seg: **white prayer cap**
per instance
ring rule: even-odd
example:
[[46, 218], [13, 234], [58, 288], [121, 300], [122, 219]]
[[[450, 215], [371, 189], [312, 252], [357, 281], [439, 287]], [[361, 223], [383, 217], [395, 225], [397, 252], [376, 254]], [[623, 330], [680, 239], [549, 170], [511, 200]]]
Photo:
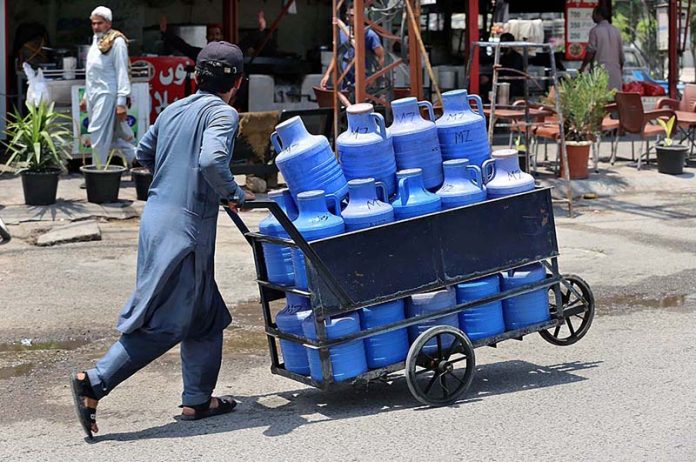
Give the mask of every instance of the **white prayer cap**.
[[90, 18], [97, 16], [101, 17], [107, 21], [112, 22], [112, 10], [104, 6], [99, 6], [93, 10], [90, 16]]

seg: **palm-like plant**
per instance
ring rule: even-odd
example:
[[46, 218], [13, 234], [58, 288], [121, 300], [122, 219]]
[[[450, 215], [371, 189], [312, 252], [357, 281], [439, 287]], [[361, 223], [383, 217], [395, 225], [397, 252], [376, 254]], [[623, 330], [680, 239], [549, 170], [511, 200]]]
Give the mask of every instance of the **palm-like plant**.
[[54, 110], [54, 104], [42, 102], [38, 105], [26, 104], [29, 111], [24, 117], [17, 110], [9, 116], [5, 132], [9, 141], [4, 143], [10, 155], [6, 165], [15, 165], [19, 171], [45, 172], [63, 167], [64, 160], [71, 158], [70, 151], [72, 140], [72, 133], [67, 127], [65, 122], [72, 122], [71, 118]]
[[614, 90], [609, 90], [609, 77], [607, 71], [598, 66], [594, 68], [591, 72], [579, 74], [575, 79], [563, 79], [559, 84], [559, 93], [564, 122], [564, 133], [567, 141], [587, 141], [592, 140], [595, 134], [599, 131], [605, 112], [605, 106], [613, 100]]

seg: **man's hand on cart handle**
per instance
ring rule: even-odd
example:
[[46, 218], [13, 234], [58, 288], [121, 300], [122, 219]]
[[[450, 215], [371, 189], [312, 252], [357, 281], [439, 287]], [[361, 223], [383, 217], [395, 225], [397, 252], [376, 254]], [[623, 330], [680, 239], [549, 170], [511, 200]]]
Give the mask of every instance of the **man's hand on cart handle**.
[[[221, 206], [228, 208], [237, 214], [241, 210], [245, 210], [243, 206], [248, 201], [252, 201], [256, 199], [256, 196], [251, 192], [245, 191], [241, 188], [239, 188], [237, 193], [234, 196], [232, 200], [221, 199]], [[239, 201], [240, 194], [243, 194], [244, 199]]]

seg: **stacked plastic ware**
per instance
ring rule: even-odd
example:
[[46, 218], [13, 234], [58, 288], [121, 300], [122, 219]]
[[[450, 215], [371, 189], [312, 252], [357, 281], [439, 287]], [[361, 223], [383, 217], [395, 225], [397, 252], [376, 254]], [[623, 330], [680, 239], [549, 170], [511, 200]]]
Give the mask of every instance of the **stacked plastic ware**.
[[[292, 248], [276, 244], [262, 243], [266, 268], [268, 276], [268, 281], [282, 285], [290, 285], [294, 283], [294, 274], [292, 258]], [[259, 230], [262, 234], [275, 237], [289, 238], [283, 227], [273, 214], [269, 213], [270, 214], [259, 223]], [[287, 216], [292, 220], [297, 217], [291, 214], [290, 209], [295, 207], [292, 203], [292, 198], [287, 189], [283, 189], [270, 192], [268, 197], [276, 202]]]
[[484, 185], [480, 168], [475, 165], [470, 165], [468, 159], [456, 159], [443, 162], [445, 179], [443, 185], [436, 193], [441, 198], [443, 210], [471, 204], [486, 200], [486, 189]]
[[[359, 339], [340, 346], [333, 347], [329, 349], [330, 358], [334, 380], [338, 382], [353, 378], [367, 371], [367, 365], [363, 340]], [[357, 314], [353, 313], [339, 317], [334, 317], [324, 322], [328, 339], [336, 339], [360, 331], [360, 323]], [[311, 378], [319, 382], [324, 381], [319, 350], [313, 349], [308, 349], [308, 359]], [[314, 316], [310, 315], [302, 323], [303, 334], [309, 339], [317, 340], [317, 336]]]
[[349, 199], [348, 204], [341, 214], [345, 224], [346, 231], [354, 231], [395, 221], [394, 210], [390, 204], [380, 201], [377, 197], [377, 192], [375, 181], [371, 178], [367, 179], [357, 179], [348, 181], [349, 189]]
[[[443, 182], [442, 159], [432, 104], [427, 101], [418, 102], [415, 97], [399, 99], [392, 102], [393, 122], [388, 131], [392, 137], [393, 145], [398, 170], [421, 168], [425, 187], [431, 191], [439, 188]], [[419, 111], [422, 106], [428, 109], [429, 120], [424, 119]]]
[[[303, 336], [302, 322], [312, 314], [309, 299], [299, 295], [287, 293], [287, 303], [284, 309], [277, 314], [276, 321], [278, 329], [282, 332], [299, 336]], [[297, 343], [291, 341], [280, 339], [280, 345], [286, 370], [306, 376], [310, 375], [310, 370], [308, 360], [308, 350], [303, 346]]]
[[[332, 214], [328, 210], [325, 195], [323, 191], [308, 191], [298, 194], [297, 202], [298, 200], [299, 215], [293, 223], [306, 240], [310, 241], [343, 233], [345, 229], [344, 222], [342, 218]], [[294, 269], [295, 281], [295, 287], [302, 289], [308, 289], [308, 284], [304, 254], [298, 248], [294, 248], [292, 257]]]
[[[503, 300], [503, 311], [506, 329], [513, 330], [550, 320], [550, 309], [547, 288], [542, 288], [525, 294]], [[536, 263], [502, 273], [502, 290], [507, 290], [542, 281], [546, 278], [546, 271], [541, 263]]]
[[388, 198], [396, 191], [396, 181], [395, 174], [397, 169], [391, 137], [388, 135], [382, 115], [375, 112], [371, 104], [361, 103], [352, 105], [346, 109], [348, 124], [348, 129], [337, 137], [336, 148], [345, 177], [349, 180], [357, 179], [372, 178], [385, 185]]
[[[459, 313], [459, 323], [461, 328], [472, 341], [478, 339], [496, 335], [505, 331], [502, 302], [498, 301], [466, 309]], [[456, 285], [457, 304], [476, 301], [500, 293], [500, 280], [498, 274]]]
[[486, 184], [488, 198], [493, 199], [533, 190], [535, 185], [534, 178], [530, 175], [522, 171], [519, 166], [518, 154], [515, 148], [493, 151], [492, 157], [494, 162], [494, 168], [490, 168], [484, 163], [483, 171]]
[[[456, 296], [454, 288], [448, 288], [431, 292], [418, 294], [413, 295], [407, 299], [407, 316], [410, 318], [419, 315], [423, 315], [435, 313], [454, 307], [456, 304]], [[459, 329], [459, 322], [457, 313], [453, 313], [440, 318], [426, 321], [413, 326], [408, 326], [409, 339], [411, 343], [415, 341], [417, 337], [431, 327], [441, 325], [448, 325]], [[437, 342], [434, 338], [425, 345], [424, 350], [427, 353], [437, 350]], [[454, 340], [454, 336], [450, 340], [442, 343], [442, 348], [448, 348]]]
[[322, 190], [325, 194], [342, 200], [348, 191], [347, 181], [326, 137], [319, 135], [313, 135], [308, 132], [299, 116], [295, 116], [276, 126], [276, 130], [271, 134], [271, 140], [278, 155], [276, 159], [276, 163], [285, 180], [292, 195], [296, 198], [300, 192], [314, 190]]
[[[364, 339], [368, 368], [378, 368], [402, 361], [407, 357], [409, 346], [409, 341], [406, 328], [368, 337]], [[395, 323], [405, 319], [405, 305], [402, 299], [361, 309], [360, 314], [361, 326], [363, 330]]]
[[[454, 90], [442, 93], [443, 115], [436, 122], [440, 147], [443, 160], [467, 158], [472, 165], [482, 166], [484, 161], [490, 158], [491, 149], [489, 144], [485, 118], [481, 98], [477, 95], [468, 95], [467, 90]], [[474, 113], [469, 103], [470, 99], [476, 102], [478, 113]]]
[[392, 203], [396, 219], [399, 220], [418, 216], [439, 211], [441, 208], [441, 197], [430, 192], [424, 187], [421, 169], [420, 168], [397, 171], [398, 189], [398, 194]]

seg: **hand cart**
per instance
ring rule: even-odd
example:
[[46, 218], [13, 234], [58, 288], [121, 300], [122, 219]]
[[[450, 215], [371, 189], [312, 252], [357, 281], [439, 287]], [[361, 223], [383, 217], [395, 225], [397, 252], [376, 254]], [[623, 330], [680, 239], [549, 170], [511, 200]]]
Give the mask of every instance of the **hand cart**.
[[[437, 325], [423, 332], [411, 345], [405, 361], [363, 373], [347, 382], [357, 383], [383, 379], [403, 370], [410, 390], [416, 399], [427, 405], [447, 405], [457, 400], [470, 387], [475, 369], [475, 348], [496, 345], [503, 340], [518, 339], [535, 332], [554, 345], [571, 345], [583, 337], [591, 326], [595, 311], [593, 294], [588, 284], [577, 276], [559, 274], [558, 251], [550, 188], [538, 188], [531, 191], [318, 240], [307, 242], [275, 202], [248, 201], [244, 208], [270, 210], [289, 235], [289, 239], [276, 238], [249, 231], [241, 217], [230, 209], [225, 209], [253, 248], [262, 308], [272, 364], [271, 372], [325, 390], [343, 384], [333, 380], [329, 348], [436, 319], [471, 308], [542, 289], [549, 290], [551, 317], [548, 321], [473, 341], [462, 331], [454, 327]], [[498, 294], [460, 304], [436, 313], [429, 313], [329, 340], [323, 320], [369, 306], [404, 298], [414, 294], [439, 289], [540, 261], [548, 271], [545, 280], [503, 291]], [[301, 290], [268, 282], [262, 244], [269, 243], [298, 247], [305, 254], [309, 290]], [[273, 320], [269, 302], [283, 298], [288, 292], [309, 297], [315, 321], [317, 340], [280, 332]], [[278, 352], [278, 339], [288, 340], [319, 351], [324, 380], [320, 382], [285, 369]], [[424, 346], [438, 344], [436, 353]]]

